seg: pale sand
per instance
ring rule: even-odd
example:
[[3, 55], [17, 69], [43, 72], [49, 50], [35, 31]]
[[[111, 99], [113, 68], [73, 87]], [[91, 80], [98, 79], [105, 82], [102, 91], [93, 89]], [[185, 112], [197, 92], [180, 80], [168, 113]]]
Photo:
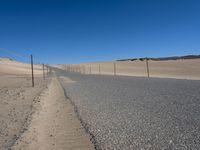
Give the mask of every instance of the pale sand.
[[[1, 58], [0, 59], [0, 75], [30, 75], [32, 73], [31, 70], [31, 65], [29, 64], [19, 62], [12, 60]], [[35, 65], [34, 63], [34, 74], [37, 76], [42, 75], [43, 71], [43, 66], [41, 65]]]
[[0, 58], [0, 149], [5, 150], [9, 149], [26, 129], [28, 125], [29, 120], [31, 119], [31, 115], [34, 111], [33, 105], [36, 103], [38, 98], [40, 94], [46, 87], [46, 83], [40, 76], [41, 71], [39, 70], [40, 66], [36, 65], [35, 74], [37, 74], [35, 80], [35, 86], [36, 87], [32, 88], [30, 65], [18, 62]]
[[[91, 68], [91, 74], [99, 74], [114, 75], [114, 63], [116, 63], [116, 71], [117, 75], [134, 76], [139, 76], [146, 77], [147, 75], [146, 61], [141, 61], [137, 60], [135, 61], [130, 61], [118, 62], [120, 61], [114, 62], [103, 62], [85, 63], [77, 65], [70, 65], [71, 70], [70, 68], [69, 70], [69, 66], [65, 65], [62, 66], [62, 69], [67, 70], [84, 73], [86, 74], [90, 74], [90, 66]], [[187, 60], [179, 60], [159, 61], [155, 61], [149, 60], [149, 65], [150, 77], [170, 78], [185, 79], [200, 80], [200, 59], [189, 59]], [[100, 73], [99, 70], [99, 64], [100, 66]]]
[[[89, 139], [89, 135], [86, 134], [85, 131], [81, 125], [79, 120], [78, 120], [71, 104], [69, 100], [65, 98], [64, 92], [60, 84], [56, 78], [54, 78], [48, 88], [42, 95], [40, 99], [40, 106], [34, 114], [30, 125], [28, 129], [16, 143], [13, 148], [13, 150], [18, 150], [22, 149], [31, 150], [70, 150], [78, 149], [83, 150], [88, 150], [95, 149]], [[70, 82], [72, 81], [67, 80]]]
[[28, 124], [28, 120], [30, 120], [32, 112], [34, 111], [33, 104], [36, 103], [39, 95], [45, 88], [47, 83], [40, 78], [35, 78], [35, 86], [33, 89], [31, 85], [31, 81], [30, 77], [22, 77], [11, 75], [13, 76], [9, 76], [3, 75], [5, 76], [0, 76], [0, 149], [3, 150], [8, 150], [13, 144], [20, 135], [25, 131]]
[[[53, 81], [47, 89], [47, 81], [51, 80], [50, 78], [44, 81], [42, 77], [42, 65], [34, 65], [35, 83], [34, 89], [31, 84], [31, 77], [30, 64], [26, 64], [18, 62], [0, 58], [0, 150], [16, 149], [20, 149], [24, 150], [31, 149], [42, 149], [40, 150], [51, 149], [59, 150], [62, 149], [93, 149], [93, 146], [90, 142], [90, 137], [85, 132], [74, 112], [73, 108], [68, 100], [65, 99], [64, 93], [57, 80], [58, 79], [53, 79]], [[66, 79], [65, 82], [73, 82], [72, 80]]]

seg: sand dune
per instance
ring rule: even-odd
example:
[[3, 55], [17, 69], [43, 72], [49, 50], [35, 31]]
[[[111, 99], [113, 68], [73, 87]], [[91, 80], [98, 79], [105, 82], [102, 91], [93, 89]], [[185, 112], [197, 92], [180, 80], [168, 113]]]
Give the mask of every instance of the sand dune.
[[[84, 129], [81, 125], [70, 103], [70, 101], [65, 98], [64, 92], [57, 79], [52, 79], [49, 75], [44, 81], [42, 77], [43, 74], [42, 65], [34, 65], [35, 85], [33, 89], [31, 82], [31, 65], [7, 59], [1, 59], [0, 60], [0, 150], [17, 149], [39, 149], [43, 150], [50, 149], [93, 149], [93, 145], [90, 141], [90, 137], [86, 134]], [[67, 78], [65, 82], [71, 82]]]
[[[62, 65], [62, 69], [66, 70], [67, 71], [72, 71], [79, 72], [87, 74], [99, 74], [114, 75], [114, 62], [116, 65], [116, 73], [117, 75], [138, 76], [142, 76], [146, 77], [147, 75], [147, 67], [145, 59], [144, 61], [137, 60], [135, 61], [127, 61], [107, 62], [102, 62], [86, 63], [75, 65]], [[187, 79], [200, 80], [200, 59], [184, 59], [180, 60], [156, 61], [148, 60], [149, 65], [149, 69], [150, 77], [172, 78], [183, 79]]]
[[[28, 64], [23, 63], [8, 59], [4, 58], [0, 58], [0, 75], [30, 75], [31, 73], [31, 66], [32, 65]], [[41, 75], [43, 70], [42, 69], [42, 65], [35, 65], [34, 63], [34, 74], [37, 75]]]

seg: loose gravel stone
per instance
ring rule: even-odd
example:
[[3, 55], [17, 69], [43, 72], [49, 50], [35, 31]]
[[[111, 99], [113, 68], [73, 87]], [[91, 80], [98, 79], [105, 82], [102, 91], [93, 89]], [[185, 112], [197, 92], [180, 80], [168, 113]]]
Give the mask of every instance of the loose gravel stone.
[[57, 71], [57, 76], [65, 76], [76, 82], [69, 83], [61, 82], [66, 91], [67, 96], [71, 99], [72, 103], [77, 107], [78, 113], [90, 132], [95, 138], [97, 149], [114, 149], [118, 150], [147, 149], [179, 149], [184, 150], [189, 149], [196, 150], [200, 148], [200, 81], [168, 79], [133, 77], [121, 77], [90, 75], [84, 75], [68, 73]]

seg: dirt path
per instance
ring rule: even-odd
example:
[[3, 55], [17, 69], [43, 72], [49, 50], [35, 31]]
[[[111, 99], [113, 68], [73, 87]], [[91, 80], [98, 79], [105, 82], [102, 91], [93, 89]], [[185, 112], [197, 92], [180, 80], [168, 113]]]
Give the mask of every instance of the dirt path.
[[26, 150], [62, 150], [66, 149], [72, 150], [74, 149], [89, 150], [93, 149], [93, 146], [89, 139], [91, 138], [85, 132], [85, 131], [81, 125], [79, 120], [77, 118], [70, 101], [65, 98], [63, 90], [59, 82], [56, 78], [53, 78], [51, 83], [46, 91], [42, 95], [40, 101], [40, 105], [36, 111], [33, 115], [33, 118], [30, 125], [28, 129], [22, 136], [15, 144], [12, 149], [15, 150], [25, 149]]

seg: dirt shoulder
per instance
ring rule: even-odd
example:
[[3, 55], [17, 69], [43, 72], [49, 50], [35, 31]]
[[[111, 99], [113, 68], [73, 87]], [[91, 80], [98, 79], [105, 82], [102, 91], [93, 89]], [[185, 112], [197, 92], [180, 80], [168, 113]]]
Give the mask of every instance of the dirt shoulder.
[[31, 83], [31, 78], [28, 76], [21, 76], [11, 75], [13, 76], [3, 75], [5, 76], [0, 76], [0, 128], [0, 149], [2, 150], [6, 150], [10, 148], [25, 130], [28, 125], [29, 120], [31, 115], [34, 111], [33, 105], [37, 102], [38, 97], [40, 94], [46, 87], [47, 82], [42, 80], [42, 78], [35, 78], [35, 86], [36, 87], [32, 88]]
[[17, 140], [15, 144], [12, 148], [14, 150], [26, 149], [33, 150], [37, 149], [38, 150], [49, 150], [53, 149], [58, 150], [64, 149], [67, 150], [67, 149], [71, 150], [75, 149], [88, 150], [94, 149], [90, 139], [89, 135], [85, 133], [85, 131], [77, 117], [69, 100], [65, 98], [64, 92], [57, 78], [53, 78], [52, 81], [46, 90], [42, 94], [40, 98], [40, 102], [38, 104], [37, 109], [33, 115], [32, 114], [32, 119], [30, 124], [26, 132]]

